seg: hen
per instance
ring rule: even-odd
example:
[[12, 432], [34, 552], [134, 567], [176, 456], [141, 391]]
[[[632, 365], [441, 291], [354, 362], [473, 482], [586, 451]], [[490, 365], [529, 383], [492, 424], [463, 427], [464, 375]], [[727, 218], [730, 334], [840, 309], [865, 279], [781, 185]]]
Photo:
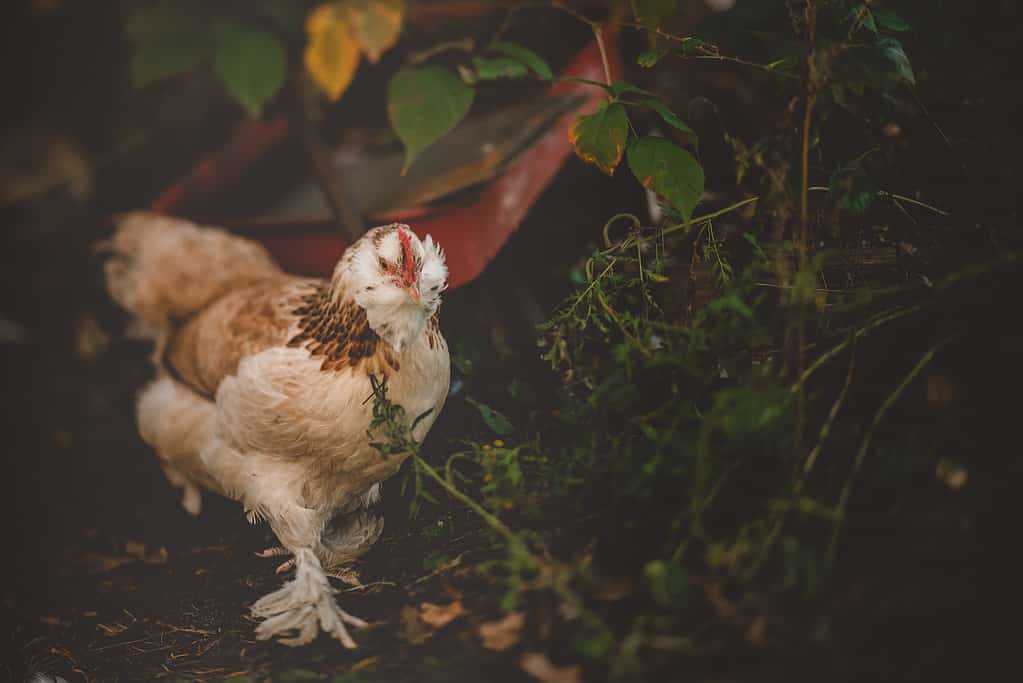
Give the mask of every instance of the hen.
[[422, 440], [442, 408], [449, 388], [449, 354], [437, 320], [447, 274], [443, 253], [428, 235], [422, 242], [405, 224], [375, 227], [345, 252], [329, 281], [288, 276], [275, 265], [261, 246], [223, 231], [159, 215], [138, 212], [123, 217], [107, 247], [106, 280], [111, 294], [155, 340], [158, 375], [138, 396], [137, 417], [141, 437], [156, 450], [169, 482], [184, 490], [183, 506], [194, 515], [200, 511], [200, 487], [242, 502], [249, 521], [267, 520], [283, 547], [263, 553], [294, 555], [281, 569], [295, 568], [295, 578], [253, 605], [258, 637], [297, 646], [313, 640], [321, 628], [349, 648], [356, 647], [345, 626], [365, 627], [365, 622], [339, 608], [326, 575], [342, 570], [371, 546], [382, 533], [382, 519], [370, 509], [379, 497], [379, 483], [397, 471], [402, 458], [384, 457], [371, 446], [372, 393], [370, 374], [387, 382], [389, 396], [412, 416], [427, 415], [413, 426], [413, 437]]

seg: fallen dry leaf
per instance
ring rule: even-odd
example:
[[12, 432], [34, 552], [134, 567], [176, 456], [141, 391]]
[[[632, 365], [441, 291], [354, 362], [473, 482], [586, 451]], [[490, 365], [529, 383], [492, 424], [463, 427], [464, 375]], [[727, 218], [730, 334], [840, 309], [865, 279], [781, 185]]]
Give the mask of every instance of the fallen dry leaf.
[[373, 667], [379, 662], [380, 658], [379, 656], [371, 656], [358, 661], [349, 669], [349, 673]]
[[72, 561], [70, 566], [61, 571], [66, 574], [78, 569], [90, 574], [106, 573], [125, 564], [140, 561], [154, 565], [164, 565], [168, 559], [168, 553], [165, 547], [161, 547], [150, 553], [146, 553], [144, 544], [138, 542], [128, 541], [126, 545], [126, 555], [120, 556], [109, 556], [94, 552], [89, 552]]
[[400, 619], [401, 624], [400, 634], [403, 639], [413, 644], [420, 644], [429, 639], [435, 631], [445, 626], [465, 612], [460, 600], [456, 600], [447, 605], [438, 605], [431, 603], [421, 603], [419, 607], [407, 606], [402, 608]]
[[520, 661], [520, 668], [527, 673], [543, 683], [581, 683], [581, 669], [578, 665], [559, 667], [554, 665], [543, 653], [531, 652], [523, 655]]
[[456, 600], [446, 605], [438, 605], [431, 603], [423, 602], [419, 608], [419, 616], [425, 623], [436, 629], [441, 628], [460, 616], [465, 613], [465, 611], [460, 600]]
[[521, 612], [510, 612], [504, 617], [498, 620], [481, 624], [478, 629], [478, 634], [484, 647], [499, 652], [508, 649], [519, 641], [525, 621], [525, 614]]

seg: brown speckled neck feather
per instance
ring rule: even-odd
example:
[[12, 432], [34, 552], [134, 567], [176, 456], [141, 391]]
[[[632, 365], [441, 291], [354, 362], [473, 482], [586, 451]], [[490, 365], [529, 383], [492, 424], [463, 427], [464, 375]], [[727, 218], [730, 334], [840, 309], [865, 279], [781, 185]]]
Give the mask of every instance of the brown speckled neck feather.
[[313, 357], [322, 357], [321, 371], [334, 371], [357, 366], [364, 360], [382, 351], [385, 363], [394, 370], [399, 370], [399, 362], [390, 349], [370, 327], [364, 309], [351, 300], [339, 302], [332, 299], [329, 286], [317, 284], [311, 292], [302, 298], [302, 304], [292, 312], [299, 317], [299, 332], [287, 342], [289, 347], [305, 347]]

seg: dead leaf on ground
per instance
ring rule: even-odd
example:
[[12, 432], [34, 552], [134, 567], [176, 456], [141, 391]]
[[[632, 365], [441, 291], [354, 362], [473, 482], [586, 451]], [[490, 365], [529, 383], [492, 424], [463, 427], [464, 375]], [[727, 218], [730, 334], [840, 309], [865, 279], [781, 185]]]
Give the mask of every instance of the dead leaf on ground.
[[420, 604], [419, 611], [420, 618], [427, 624], [436, 629], [441, 628], [465, 613], [465, 611], [460, 600], [456, 600], [446, 605], [439, 605], [425, 602]]
[[525, 622], [525, 614], [521, 612], [510, 612], [504, 617], [498, 620], [481, 624], [478, 629], [478, 634], [484, 647], [496, 651], [504, 651], [517, 643], [521, 636], [521, 632]]
[[133, 558], [150, 564], [161, 565], [166, 563], [168, 559], [168, 553], [165, 547], [161, 547], [151, 553], [147, 553], [145, 544], [137, 541], [126, 541], [126, 553]]
[[349, 669], [349, 673], [358, 671], [374, 667], [379, 662], [380, 658], [379, 656], [371, 656], [358, 661]]
[[558, 667], [551, 662], [546, 655], [536, 652], [531, 652], [523, 655], [520, 661], [520, 668], [528, 674], [543, 683], [581, 683], [581, 669], [578, 665]]
[[438, 605], [431, 603], [421, 603], [418, 608], [411, 606], [406, 606], [402, 608], [400, 620], [401, 624], [400, 634], [403, 639], [413, 644], [420, 644], [427, 640], [438, 630], [465, 613], [464, 609], [460, 600], [456, 600], [447, 605]]
[[88, 552], [73, 560], [70, 567], [62, 571], [66, 574], [78, 570], [91, 574], [106, 573], [125, 564], [140, 561], [154, 565], [164, 565], [168, 560], [168, 553], [165, 546], [147, 554], [144, 543], [129, 541], [126, 544], [126, 555], [116, 556], [110, 556], [94, 552]]

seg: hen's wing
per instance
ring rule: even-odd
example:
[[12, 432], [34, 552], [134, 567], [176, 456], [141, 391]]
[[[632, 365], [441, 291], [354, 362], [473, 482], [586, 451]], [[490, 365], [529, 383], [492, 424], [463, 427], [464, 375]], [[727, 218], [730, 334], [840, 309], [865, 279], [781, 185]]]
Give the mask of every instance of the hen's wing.
[[272, 347], [286, 345], [298, 319], [294, 311], [299, 308], [303, 291], [311, 289], [314, 285], [301, 281], [280, 278], [229, 292], [172, 333], [164, 352], [163, 365], [174, 378], [197, 393], [211, 399], [224, 378], [235, 373], [242, 359]]

